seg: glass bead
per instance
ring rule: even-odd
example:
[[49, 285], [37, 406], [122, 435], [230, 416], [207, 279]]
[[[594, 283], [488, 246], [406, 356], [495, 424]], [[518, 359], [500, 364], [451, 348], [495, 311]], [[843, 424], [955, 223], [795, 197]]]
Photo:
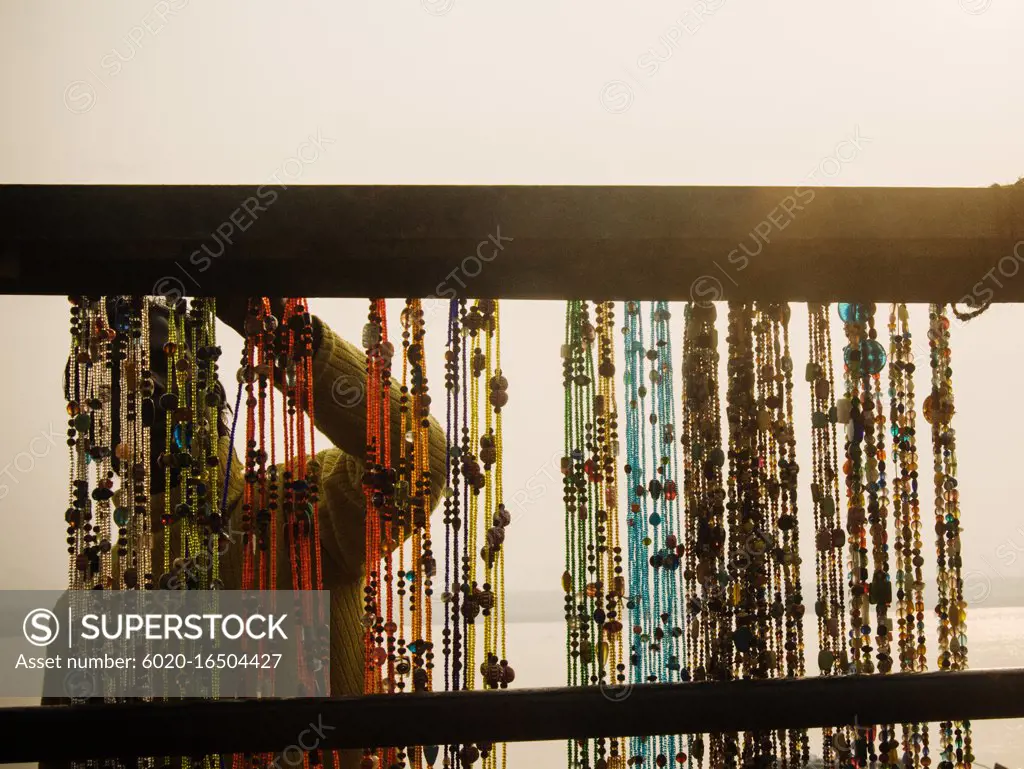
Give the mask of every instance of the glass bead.
[[369, 349], [378, 344], [381, 338], [381, 326], [375, 323], [367, 323], [363, 328], [361, 341], [364, 349]]
[[664, 497], [667, 502], [671, 502], [676, 500], [678, 496], [677, 484], [672, 480], [666, 482], [664, 489]]
[[862, 304], [852, 303], [838, 303], [838, 309], [839, 317], [846, 323], [863, 323], [867, 321], [868, 317], [868, 311], [866, 306]]
[[183, 450], [187, 449], [191, 441], [191, 425], [179, 423], [172, 428], [172, 436], [174, 445]]
[[862, 343], [861, 360], [861, 364], [866, 373], [873, 375], [881, 372], [884, 368], [887, 361], [887, 357], [884, 349], [878, 341], [869, 339]]
[[948, 423], [955, 412], [954, 406], [951, 399], [938, 396], [934, 392], [926, 397], [923, 407], [923, 414], [925, 419], [929, 424], [944, 423]]

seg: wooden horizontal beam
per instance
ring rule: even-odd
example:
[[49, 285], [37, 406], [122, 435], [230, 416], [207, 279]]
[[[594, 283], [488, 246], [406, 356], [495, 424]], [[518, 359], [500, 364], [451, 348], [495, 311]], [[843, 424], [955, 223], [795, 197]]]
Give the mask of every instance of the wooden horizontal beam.
[[879, 300], [959, 301], [983, 283], [999, 302], [1024, 301], [1024, 273], [1015, 275], [1024, 257], [1024, 188], [866, 188], [565, 186], [267, 186], [0, 186], [0, 292], [24, 294], [136, 294], [441, 297], [457, 295], [525, 299], [751, 299], [799, 301]]
[[193, 701], [0, 709], [0, 762], [13, 762], [284, 750], [312, 725], [323, 725], [324, 749], [551, 740], [605, 736], [631, 736], [955, 720], [1024, 717], [1024, 669], [712, 683], [656, 684], [606, 690], [596, 687], [289, 700], [237, 701]]

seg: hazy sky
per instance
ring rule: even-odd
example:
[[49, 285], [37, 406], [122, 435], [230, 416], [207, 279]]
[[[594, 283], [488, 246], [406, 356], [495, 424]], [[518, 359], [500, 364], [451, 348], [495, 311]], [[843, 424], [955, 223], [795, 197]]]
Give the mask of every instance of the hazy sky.
[[[472, 3], [467, 0], [271, 3], [261, 0], [71, 3], [7, 0], [0, 7], [0, 96], [5, 118], [0, 134], [0, 183], [260, 183], [276, 174], [292, 183], [376, 183], [799, 184], [969, 186], [1012, 181], [1023, 173], [1024, 65], [1019, 41], [1024, 5], [1008, 0], [867, 0], [854, 6], [798, 0], [786, 3], [714, 0], [700, 2]], [[0, 350], [8, 366], [0, 390], [6, 410], [0, 445], [0, 515], [8, 535], [0, 541], [0, 587], [62, 587], [65, 567], [62, 538], [67, 476], [60, 378], [67, 347], [67, 302], [55, 297], [0, 299]], [[1019, 309], [999, 305], [953, 336], [966, 568], [980, 602], [1004, 577], [1024, 577], [1024, 521], [1019, 504], [1019, 385], [1023, 344]], [[511, 303], [503, 305], [505, 371], [511, 384], [506, 426], [506, 491], [509, 496], [536, 476], [556, 478], [543, 496], [516, 509], [507, 545], [510, 590], [556, 590], [562, 569], [560, 489], [556, 466], [562, 443], [559, 349], [564, 305]], [[349, 339], [357, 336], [365, 311], [363, 302], [315, 300], [312, 308]], [[548, 667], [522, 676], [525, 684], [558, 684], [560, 638], [552, 636]], [[795, 370], [806, 360], [805, 313], [793, 309]], [[808, 436], [808, 398], [801, 378], [795, 393], [801, 437]], [[224, 335], [225, 368], [237, 357], [238, 339]], [[854, 141], [857, 151], [830, 165], [843, 141]], [[681, 306], [675, 306], [673, 332], [680, 347]], [[440, 371], [436, 335], [428, 374]], [[889, 299], [899, 288], [878, 283], [877, 294]], [[915, 332], [924, 339], [921, 310], [917, 307]], [[977, 268], [980, 280], [1000, 255]], [[801, 466], [810, 468], [805, 439]]]

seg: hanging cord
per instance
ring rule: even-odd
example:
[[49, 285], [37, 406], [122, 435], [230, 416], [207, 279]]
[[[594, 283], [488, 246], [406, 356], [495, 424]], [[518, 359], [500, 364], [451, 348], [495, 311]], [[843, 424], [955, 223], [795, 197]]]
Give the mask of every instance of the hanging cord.
[[966, 311], [961, 311], [957, 309], [957, 303], [950, 303], [950, 307], [953, 314], [959, 321], [968, 321], [972, 320], [980, 315], [990, 307], [992, 303], [990, 299], [983, 303]]

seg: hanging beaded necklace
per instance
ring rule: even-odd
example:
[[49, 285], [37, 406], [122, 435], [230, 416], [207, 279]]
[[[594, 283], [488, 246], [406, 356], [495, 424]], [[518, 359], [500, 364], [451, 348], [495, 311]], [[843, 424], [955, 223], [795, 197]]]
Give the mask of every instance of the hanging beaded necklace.
[[[562, 578], [566, 597], [568, 684], [609, 686], [614, 672], [615, 687], [626, 683], [626, 668], [622, 653], [621, 600], [626, 587], [620, 546], [616, 472], [618, 441], [614, 375], [614, 305], [610, 302], [593, 303], [596, 326], [591, 323], [589, 302], [576, 300], [567, 303], [565, 343], [562, 348], [565, 399], [565, 451], [562, 462], [565, 487], [566, 519], [566, 570]], [[621, 738], [569, 741], [569, 766], [588, 766], [592, 756], [597, 765], [617, 767], [622, 765]]]
[[[732, 649], [731, 602], [724, 592], [728, 582], [725, 559], [725, 494], [722, 483], [722, 468], [726, 460], [722, 445], [718, 369], [719, 360], [717, 331], [715, 325], [717, 314], [714, 304], [690, 304], [686, 306], [684, 319], [683, 356], [682, 429], [685, 517], [685, 571], [687, 622], [687, 644], [691, 659], [693, 681], [729, 680]], [[724, 766], [727, 752], [726, 741], [735, 750], [736, 735], [712, 734], [709, 738], [709, 765]], [[703, 766], [705, 747], [703, 735], [692, 735], [689, 742], [691, 759], [699, 766]]]
[[[906, 305], [893, 303], [890, 309], [889, 323], [890, 341], [889, 366], [890, 388], [890, 427], [893, 443], [893, 506], [894, 536], [893, 551], [896, 557], [896, 586], [899, 658], [901, 672], [924, 672], [927, 668], [926, 637], [924, 619], [924, 589], [920, 510], [918, 488], [918, 461], [916, 441], [916, 412], [913, 380], [915, 369], [912, 338], [909, 325], [909, 313]], [[929, 754], [927, 724], [911, 723], [902, 726], [902, 765], [908, 767], [920, 767]]]
[[[445, 580], [449, 587], [441, 597], [447, 607], [443, 640], [446, 689], [475, 689], [477, 670], [484, 688], [506, 688], [516, 676], [506, 657], [504, 578], [504, 540], [511, 519], [503, 503], [501, 409], [508, 403], [507, 381], [501, 372], [499, 306], [495, 300], [478, 300], [468, 309], [465, 300], [451, 300], [446, 368], [448, 453], [447, 484], [443, 493], [446, 536]], [[445, 746], [445, 762], [471, 765], [482, 757], [484, 767], [504, 766], [507, 747], [481, 743]], [[427, 763], [432, 764], [437, 754], [431, 745]], [[483, 632], [478, 633], [475, 620], [482, 615]], [[482, 635], [481, 651], [477, 655], [477, 640]]]
[[[408, 537], [411, 542], [411, 568], [407, 568], [404, 545], [400, 545], [397, 581], [398, 623], [394, 689], [400, 692], [406, 689], [407, 679], [411, 679], [411, 691], [427, 691], [431, 688], [433, 663], [432, 622], [432, 580], [436, 573], [430, 531], [429, 396], [428, 391], [424, 348], [425, 328], [421, 300], [409, 298], [401, 315], [402, 333], [402, 380], [399, 403], [401, 439], [395, 491], [397, 542], [404, 543]], [[407, 757], [412, 767], [421, 767], [424, 755], [432, 767], [437, 755], [438, 746], [418, 747], [411, 747], [409, 756], [401, 747], [395, 752], [398, 766], [405, 767]], [[406, 617], [412, 640], [407, 642]], [[408, 612], [404, 603], [408, 594]]]
[[[754, 306], [747, 304], [729, 303], [729, 349], [727, 403], [729, 434], [728, 516], [729, 520], [729, 571], [735, 617], [733, 675], [739, 678], [768, 678], [777, 670], [777, 656], [773, 648], [775, 631], [769, 593], [774, 587], [769, 547], [770, 528], [765, 484], [767, 463], [760, 451], [759, 418], [763, 426], [771, 419], [759, 408], [755, 351]], [[752, 763], [774, 760], [780, 755], [779, 735], [773, 732], [745, 732], [743, 738], [741, 752], [743, 760]]]
[[[114, 587], [115, 566], [111, 554], [114, 550], [111, 538], [112, 507], [114, 478], [112, 451], [119, 411], [113, 402], [112, 384], [116, 387], [117, 333], [108, 323], [107, 305], [104, 298], [72, 297], [71, 317], [72, 345], [66, 390], [67, 412], [69, 417], [68, 444], [71, 455], [70, 502], [65, 514], [69, 563], [69, 611], [81, 610], [86, 589], [108, 589]], [[108, 699], [113, 690], [113, 678], [106, 677], [99, 683]]]
[[[955, 432], [952, 427], [952, 418], [955, 412], [952, 377], [949, 323], [945, 305], [933, 304], [929, 307], [929, 340], [932, 390], [923, 405], [924, 418], [931, 424], [935, 502], [935, 526], [938, 569], [938, 601], [936, 607], [938, 622], [938, 666], [940, 670], [963, 670], [967, 668], [967, 646], [966, 629], [967, 603], [963, 594], [960, 515]], [[961, 769], [972, 766], [973, 758], [970, 721], [948, 722], [939, 725], [940, 769]]]
[[[597, 547], [599, 556], [603, 556], [602, 570], [598, 578], [599, 592], [604, 594], [604, 608], [598, 607], [594, 613], [595, 624], [600, 627], [602, 639], [599, 643], [599, 685], [610, 684], [614, 675], [614, 687], [624, 687], [627, 678], [623, 647], [623, 624], [621, 619], [626, 589], [622, 555], [617, 473], [619, 449], [618, 430], [618, 409], [616, 393], [614, 302], [595, 302], [597, 357], [597, 386], [594, 402], [596, 457], [587, 479], [596, 484], [597, 518]], [[595, 750], [598, 761], [604, 760], [609, 769], [618, 769], [625, 763], [622, 751], [623, 739], [612, 736], [606, 749], [604, 738], [598, 739]]]
[[[767, 495], [769, 526], [765, 543], [769, 553], [768, 561], [774, 593], [772, 597], [771, 614], [774, 624], [774, 643], [771, 654], [775, 659], [774, 677], [803, 677], [805, 673], [803, 623], [804, 607], [800, 575], [799, 530], [797, 511], [798, 466], [796, 461], [792, 395], [793, 384], [789, 337], [790, 310], [788, 304], [758, 304], [755, 319], [758, 403], [758, 440], [767, 475], [762, 482]], [[810, 758], [806, 730], [790, 730], [784, 736], [780, 732], [779, 739], [787, 747], [790, 766], [805, 765]]]
[[[630, 669], [633, 683], [641, 683], [647, 680], [648, 657], [644, 645], [650, 637], [648, 625], [650, 600], [649, 595], [650, 590], [645, 549], [650, 542], [648, 535], [649, 518], [646, 493], [644, 486], [646, 453], [644, 449], [645, 439], [644, 415], [646, 411], [647, 388], [644, 379], [644, 361], [646, 350], [643, 339], [641, 308], [638, 302], [626, 302], [624, 306], [625, 325], [623, 329], [625, 366], [623, 377], [626, 411], [627, 463], [624, 469], [629, 511], [627, 518], [627, 539], [629, 576], [627, 608], [630, 613]], [[631, 755], [636, 756], [640, 748], [640, 742], [635, 738], [631, 742]]]
[[[885, 423], [879, 376], [886, 363], [886, 353], [876, 338], [874, 304], [839, 304], [838, 311], [844, 323], [848, 343], [844, 350], [846, 395], [837, 404], [837, 419], [847, 425], [846, 460], [844, 467], [847, 489], [849, 542], [850, 546], [851, 636], [852, 665], [860, 673], [889, 673], [893, 664], [890, 652], [892, 624], [887, 612], [893, 598], [888, 559]], [[876, 732], [872, 727], [857, 735], [855, 750], [858, 761], [894, 761], [898, 745], [892, 725], [882, 725], [877, 733], [877, 749], [875, 743]], [[876, 661], [872, 659], [870, 605], [875, 607]], [[871, 540], [871, 558], [868, 554], [868, 534]]]
[[[813, 304], [808, 306], [809, 340], [810, 357], [805, 376], [810, 388], [812, 439], [812, 473], [811, 494], [815, 535], [816, 615], [819, 646], [818, 667], [822, 676], [841, 675], [847, 672], [849, 661], [847, 646], [848, 625], [845, 608], [843, 549], [847, 539], [839, 515], [839, 487], [838, 482], [835, 396], [829, 309], [827, 305]], [[833, 766], [838, 753], [849, 754], [849, 736], [845, 729], [824, 728], [821, 755], [826, 766]]]
[[[323, 579], [319, 521], [319, 491], [321, 467], [315, 449], [312, 358], [313, 354], [313, 322], [305, 298], [290, 298], [285, 301], [280, 327], [278, 368], [283, 370], [284, 384], [284, 468], [281, 481], [286, 544], [290, 555], [292, 589], [303, 591], [304, 610], [312, 617], [311, 591], [323, 590]], [[308, 692], [322, 691], [325, 684], [313, 671], [326, 670], [329, 663], [329, 638], [317, 638], [298, 646], [297, 655], [299, 670], [303, 671], [302, 684]], [[326, 621], [320, 602], [318, 619], [321, 624]]]
[[[461, 446], [456, 443], [462, 424], [460, 419], [465, 396], [463, 383], [462, 328], [461, 321], [465, 306], [465, 300], [452, 299], [449, 304], [448, 333], [445, 357], [446, 417], [446, 484], [442, 493], [445, 531], [445, 590], [442, 595], [442, 602], [445, 606], [445, 624], [443, 632], [444, 680], [445, 690], [460, 690], [463, 661], [462, 649], [463, 641], [461, 607], [462, 590], [459, 580], [459, 567], [461, 562], [459, 554], [460, 538], [466, 522], [460, 515], [462, 486], [461, 477]], [[446, 766], [457, 766], [459, 745], [445, 745], [444, 761]]]
[[[381, 546], [391, 541], [394, 504], [395, 471], [391, 467], [390, 426], [390, 401], [392, 346], [388, 339], [385, 303], [383, 299], [370, 300], [368, 321], [363, 330], [362, 341], [367, 354], [367, 449], [363, 486], [366, 496], [366, 574], [364, 626], [365, 666], [364, 692], [377, 693], [394, 682], [394, 631], [388, 631], [393, 622], [393, 607], [391, 602], [392, 564], [391, 548]], [[381, 671], [385, 663], [389, 663], [385, 674]], [[389, 646], [393, 655], [389, 661]], [[380, 573], [383, 559], [384, 573]]]
[[[400, 405], [402, 442], [400, 448], [398, 475], [395, 494], [398, 511], [398, 540], [403, 543], [407, 535], [411, 535], [412, 569], [406, 570], [403, 547], [401, 551], [397, 584], [399, 601], [398, 676], [397, 688], [400, 692], [405, 686], [404, 678], [411, 674], [412, 691], [427, 691], [431, 685], [433, 663], [431, 613], [432, 580], [436, 573], [430, 533], [429, 395], [427, 383], [424, 347], [424, 316], [420, 299], [409, 299], [402, 314], [403, 363]], [[408, 589], [411, 641], [407, 644], [405, 638], [405, 614], [403, 598]]]
[[[112, 326], [115, 331], [112, 377], [112, 396], [117, 405], [113, 430], [114, 454], [121, 483], [119, 498], [112, 514], [113, 522], [117, 527], [117, 541], [112, 551], [115, 589], [137, 590], [152, 582], [152, 542], [150, 508], [150, 430], [143, 412], [143, 393], [152, 394], [152, 380], [148, 378], [149, 338], [149, 300], [144, 298], [118, 297], [112, 303]], [[123, 689], [142, 683], [143, 674], [132, 670], [122, 672], [120, 678]], [[121, 652], [126, 658], [130, 653], [128, 640], [120, 641]], [[152, 653], [152, 645], [148, 639], [144, 643], [144, 654]]]
[[[191, 453], [193, 432], [190, 383], [192, 356], [187, 347], [186, 324], [187, 302], [183, 299], [178, 302], [171, 303], [168, 309], [168, 339], [163, 348], [166, 358], [166, 388], [156, 403], [163, 412], [165, 439], [163, 451], [158, 457], [158, 463], [164, 470], [164, 486], [162, 523], [164, 527], [163, 548], [163, 572], [158, 583], [160, 589], [176, 589], [196, 587], [196, 570], [186, 568], [186, 560], [200, 548], [200, 534], [193, 512], [192, 500], [194, 486], [188, 482], [194, 461]], [[179, 557], [171, 561], [172, 550], [180, 553]]]
[[[567, 683], [573, 687], [604, 683], [605, 668], [601, 658], [602, 633], [595, 620], [595, 613], [602, 609], [600, 593], [603, 562], [597, 555], [596, 511], [601, 504], [597, 499], [598, 491], [595, 483], [598, 467], [593, 455], [596, 451], [594, 410], [595, 394], [593, 342], [596, 333], [589, 319], [589, 306], [586, 301], [574, 300], [567, 303], [565, 341], [562, 347], [565, 420], [564, 449], [561, 465], [563, 475], [565, 510], [565, 571], [562, 578], [567, 630]], [[599, 748], [596, 740], [570, 740], [567, 745], [568, 767], [587, 766]]]
[[153, 385], [149, 370], [149, 324], [150, 302], [148, 298], [125, 298], [120, 305], [115, 327], [120, 328], [126, 339], [122, 340], [117, 358], [121, 363], [119, 388], [121, 441], [114, 451], [121, 465], [122, 501], [113, 514], [114, 522], [118, 527], [118, 545], [115, 555], [123, 562], [119, 569], [122, 589], [139, 589], [141, 581], [143, 587], [152, 581], [152, 537], [149, 511], [150, 489], [150, 430], [143, 400], [153, 394]]
[[[277, 585], [277, 536], [280, 507], [280, 480], [277, 476], [274, 406], [275, 398], [274, 385], [276, 358], [276, 329], [279, 321], [271, 312], [269, 300], [265, 298], [249, 299], [244, 329], [246, 333], [238, 379], [240, 396], [244, 387], [246, 414], [246, 439], [242, 523], [246, 546], [243, 557], [242, 588], [249, 590], [275, 589]], [[269, 411], [269, 433], [267, 421]]]
[[110, 576], [110, 501], [113, 496], [113, 471], [111, 467], [110, 434], [111, 430], [109, 349], [116, 332], [109, 327], [103, 298], [70, 297], [72, 342], [66, 395], [69, 420], [68, 441], [71, 472], [69, 506], [65, 514], [69, 560], [68, 584], [71, 591], [108, 587], [107, 581]]
[[[650, 305], [651, 345], [646, 347], [639, 302], [625, 303], [626, 367], [623, 381], [627, 395], [627, 497], [630, 507], [628, 525], [630, 580], [628, 605], [632, 623], [631, 660], [634, 682], [677, 681], [689, 679], [683, 623], [683, 570], [680, 566], [685, 547], [679, 541], [682, 531], [678, 500], [678, 467], [675, 450], [675, 408], [672, 381], [672, 353], [669, 325], [671, 317], [667, 302], [655, 302]], [[658, 736], [649, 750], [646, 739], [635, 738], [630, 742], [633, 761], [643, 761], [650, 750], [655, 763], [687, 760], [677, 735]], [[644, 368], [653, 391], [651, 412], [647, 414]], [[648, 441], [644, 421], [651, 425]]]
[[[483, 567], [483, 584], [479, 595], [473, 588], [484, 619], [483, 646], [479, 667], [483, 685], [488, 689], [505, 689], [515, 679], [515, 670], [509, 666], [507, 657], [505, 585], [505, 539], [511, 517], [503, 502], [503, 456], [502, 419], [503, 409], [508, 403], [508, 382], [501, 369], [500, 305], [497, 300], [482, 299], [476, 302], [466, 322], [472, 336], [478, 324], [477, 346], [473, 356], [473, 402], [472, 423], [484, 475], [483, 514], [479, 529], [473, 525], [474, 534], [479, 531], [479, 552]], [[506, 766], [507, 746], [503, 743], [499, 746], [479, 746], [487, 769]], [[481, 410], [484, 415], [483, 433], [479, 425]]]
[[[362, 484], [366, 500], [365, 535], [365, 576], [363, 625], [365, 629], [364, 642], [364, 693], [394, 693], [396, 681], [396, 638], [393, 548], [397, 515], [395, 504], [396, 471], [391, 465], [391, 420], [390, 416], [391, 370], [394, 349], [388, 337], [386, 304], [384, 299], [370, 299], [368, 321], [362, 330], [362, 343], [367, 355], [366, 399], [367, 403], [367, 436], [365, 465]], [[365, 752], [362, 765], [368, 767], [391, 764], [395, 756], [395, 749], [378, 749], [371, 746]]]
[[[241, 522], [243, 547], [241, 585], [242, 590], [275, 590], [278, 586], [278, 530], [283, 512], [281, 504], [281, 480], [276, 459], [275, 381], [278, 373], [277, 342], [278, 318], [272, 313], [270, 301], [267, 297], [248, 298], [243, 328], [244, 341], [240, 365], [236, 377], [238, 384], [235, 420], [236, 427], [240, 405], [245, 407], [245, 442]], [[259, 691], [270, 694], [274, 691], [274, 671], [257, 670], [256, 686]], [[273, 759], [269, 754], [235, 755], [235, 769]], [[235, 428], [233, 426], [228, 458], [232, 459]], [[221, 503], [226, 505], [228, 488], [226, 478]], [[256, 643], [258, 653], [266, 648], [263, 640]]]
[[[215, 305], [212, 299], [195, 298], [188, 309], [181, 303], [173, 312], [174, 325], [177, 342], [173, 351], [176, 389], [174, 406], [169, 398], [166, 406], [172, 426], [169, 431], [171, 464], [180, 466], [179, 483], [179, 500], [171, 520], [181, 521], [181, 557], [173, 564], [177, 577], [187, 589], [207, 589], [220, 586], [218, 557], [209, 555], [214, 520], [215, 491], [219, 485], [219, 459], [217, 455], [217, 428], [221, 401], [217, 386], [217, 360], [221, 352], [215, 343]], [[166, 504], [170, 506], [170, 494], [165, 494]], [[170, 540], [165, 535], [165, 549]]]

